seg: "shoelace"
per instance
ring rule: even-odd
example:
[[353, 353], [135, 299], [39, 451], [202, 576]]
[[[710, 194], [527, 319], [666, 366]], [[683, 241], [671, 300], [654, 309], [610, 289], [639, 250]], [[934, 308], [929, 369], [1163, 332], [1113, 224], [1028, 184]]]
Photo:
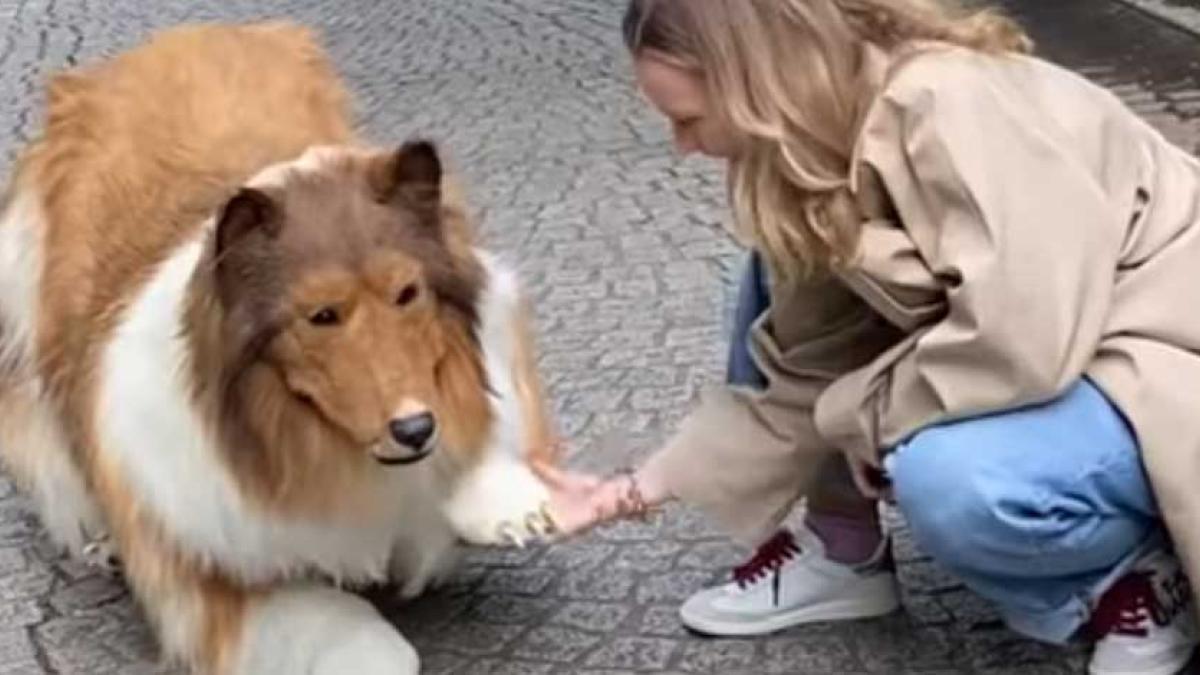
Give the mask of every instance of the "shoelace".
[[1167, 596], [1165, 605], [1154, 585], [1154, 574], [1148, 571], [1131, 572], [1115, 583], [1101, 598], [1088, 625], [1093, 637], [1098, 639], [1110, 634], [1134, 637], [1146, 637], [1149, 632], [1149, 621], [1159, 627], [1166, 627], [1179, 612], [1186, 608], [1189, 591], [1185, 577], [1167, 580], [1164, 584], [1163, 590]]
[[758, 548], [749, 561], [733, 569], [733, 579], [742, 589], [762, 578], [767, 574], [779, 569], [783, 564], [802, 551], [796, 543], [793, 534], [787, 530], [781, 530]]

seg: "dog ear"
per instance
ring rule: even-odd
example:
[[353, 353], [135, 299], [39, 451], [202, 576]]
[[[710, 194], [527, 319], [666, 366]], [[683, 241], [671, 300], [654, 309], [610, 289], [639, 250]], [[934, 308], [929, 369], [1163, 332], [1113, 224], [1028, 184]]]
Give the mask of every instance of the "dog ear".
[[283, 223], [279, 207], [272, 198], [262, 191], [251, 188], [242, 188], [224, 204], [218, 216], [216, 228], [216, 251], [218, 259], [234, 244], [247, 234], [258, 231], [272, 238], [277, 237]]
[[432, 142], [424, 140], [413, 140], [405, 143], [378, 164], [372, 175], [373, 186], [381, 200], [401, 205], [427, 215], [435, 214], [440, 206], [442, 197], [441, 185], [443, 174], [442, 164], [437, 148]]
[[270, 243], [278, 237], [283, 227], [284, 217], [281, 206], [273, 197], [258, 189], [242, 188], [224, 204], [217, 217], [214, 252], [216, 290], [223, 305], [244, 315], [244, 322], [248, 326], [258, 323], [266, 310], [256, 304], [274, 295], [273, 287], [278, 281], [278, 251]]

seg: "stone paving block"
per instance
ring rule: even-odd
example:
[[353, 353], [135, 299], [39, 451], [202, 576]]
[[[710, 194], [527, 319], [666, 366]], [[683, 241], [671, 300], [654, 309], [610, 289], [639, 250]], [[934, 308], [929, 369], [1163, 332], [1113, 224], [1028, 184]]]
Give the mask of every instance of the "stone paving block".
[[958, 625], [971, 629], [989, 626], [999, 626], [1002, 622], [994, 607], [976, 595], [959, 587], [955, 590], [935, 596], [941, 606], [948, 609]]
[[0, 602], [10, 602], [24, 599], [41, 597], [47, 594], [55, 584], [55, 577], [49, 568], [39, 566], [29, 568], [16, 573], [0, 577]]
[[0, 550], [0, 576], [7, 576], [27, 569], [28, 563], [26, 556], [23, 550], [19, 548], [6, 548]]
[[554, 675], [556, 664], [540, 663], [530, 661], [489, 659], [477, 661], [471, 664], [469, 668], [462, 671], [471, 673], [471, 675]]
[[551, 622], [592, 632], [607, 632], [616, 628], [631, 612], [631, 608], [623, 604], [580, 601], [575, 601], [565, 604], [550, 620]]
[[861, 665], [848, 640], [849, 631], [822, 631], [826, 634], [813, 634], [801, 629], [792, 637], [783, 636], [765, 640], [763, 646], [763, 673], [769, 675], [781, 675], [799, 672], [830, 675], [860, 671]]
[[476, 621], [456, 621], [451, 629], [439, 631], [437, 637], [439, 648], [465, 655], [494, 655], [500, 653], [522, 630], [522, 626], [487, 623]]
[[611, 563], [614, 567], [628, 570], [632, 573], [644, 573], [668, 570], [675, 568], [675, 560], [684, 549], [683, 545], [672, 542], [654, 542], [652, 543], [637, 543], [626, 546], [615, 558]]
[[32, 545], [40, 533], [39, 526], [35, 517], [23, 503], [11, 502], [7, 504], [0, 504], [0, 546], [27, 546]]
[[713, 541], [697, 544], [689, 548], [679, 559], [678, 563], [681, 568], [704, 570], [710, 572], [715, 569], [730, 568], [744, 562], [749, 552], [745, 548], [728, 541]]
[[666, 605], [658, 605], [647, 607], [643, 615], [638, 632], [644, 635], [674, 637], [686, 637], [689, 633], [679, 620], [679, 604], [673, 603]]
[[546, 618], [558, 603], [552, 598], [499, 595], [486, 595], [481, 602], [465, 614], [466, 618], [486, 622], [506, 624], [523, 625], [540, 622]]
[[484, 580], [480, 588], [480, 592], [486, 595], [490, 594], [509, 593], [524, 595], [540, 595], [554, 579], [556, 575], [552, 570], [536, 568], [516, 568], [514, 569], [498, 569], [490, 573]]
[[915, 561], [900, 567], [899, 574], [901, 580], [905, 586], [916, 591], [929, 593], [949, 590], [962, 586], [960, 582], [941, 567], [930, 561]]
[[48, 613], [39, 598], [26, 598], [26, 599], [7, 602], [0, 604], [0, 631], [18, 629], [41, 624], [46, 618]]
[[54, 618], [36, 629], [36, 634], [52, 666], [60, 673], [116, 673], [127, 660], [110, 649], [113, 639], [123, 636], [125, 631], [134, 626], [124, 625], [123, 617], [107, 612], [88, 612], [69, 617]]
[[903, 611], [918, 625], [935, 625], [947, 623], [952, 620], [952, 614], [941, 604], [940, 599], [947, 596], [933, 596], [911, 592], [905, 592], [902, 598]]
[[682, 671], [692, 673], [703, 673], [715, 675], [726, 675], [733, 672], [753, 672], [757, 666], [759, 657], [758, 653], [759, 643], [749, 640], [714, 640], [686, 644], [678, 665]]
[[636, 582], [626, 573], [605, 567], [592, 571], [569, 571], [563, 576], [559, 591], [560, 595], [568, 599], [616, 601], [627, 599]]
[[638, 671], [655, 671], [665, 668], [669, 660], [679, 647], [677, 641], [658, 638], [630, 637], [618, 637], [592, 653], [585, 661], [587, 666], [610, 668], [626, 668]]
[[403, 634], [411, 640], [419, 640], [424, 635], [435, 636], [443, 634], [451, 624], [457, 625], [477, 599], [474, 595], [458, 595], [441, 591], [415, 600], [403, 602], [390, 595], [376, 599], [376, 604], [381, 610]]
[[19, 673], [37, 672], [40, 668], [37, 662], [35, 649], [26, 630], [18, 629], [0, 629], [0, 673], [15, 675]]
[[960, 640], [949, 630], [914, 626], [901, 618], [893, 617], [885, 620], [854, 622], [854, 631], [846, 631], [851, 634], [851, 648], [859, 657], [866, 672], [880, 674], [942, 672], [961, 672], [961, 651], [957, 645]]
[[582, 543], [578, 542], [557, 547], [546, 551], [538, 563], [557, 569], [570, 569], [580, 572], [584, 572], [605, 563], [618, 549], [616, 545], [596, 543]]
[[[1079, 668], [1078, 672], [1083, 672], [1084, 654], [1080, 652], [1064, 654], [1062, 649], [1022, 639], [1010, 633], [999, 631], [990, 631], [977, 634], [976, 638], [964, 644], [968, 662], [971, 667], [982, 672], [1012, 671], [1019, 669], [1033, 669], [1052, 664], [1056, 666], [1067, 665]], [[1057, 672], [1051, 669], [1046, 672]]]
[[458, 655], [441, 652], [436, 652], [431, 655], [421, 655], [421, 662], [422, 672], [431, 675], [456, 675], [469, 672], [466, 668], [470, 662], [468, 658]]
[[602, 641], [602, 637], [574, 629], [555, 626], [544, 626], [533, 629], [514, 646], [513, 653], [521, 657], [559, 662], [575, 662], [581, 654]]
[[99, 575], [95, 575], [78, 581], [62, 588], [52, 595], [49, 601], [54, 610], [63, 615], [71, 614], [80, 610], [91, 609], [119, 598], [127, 592], [127, 587], [116, 578]]
[[681, 602], [695, 592], [701, 589], [710, 581], [712, 576], [710, 572], [687, 570], [673, 570], [673, 571], [646, 576], [637, 589], [636, 596], [639, 603]]

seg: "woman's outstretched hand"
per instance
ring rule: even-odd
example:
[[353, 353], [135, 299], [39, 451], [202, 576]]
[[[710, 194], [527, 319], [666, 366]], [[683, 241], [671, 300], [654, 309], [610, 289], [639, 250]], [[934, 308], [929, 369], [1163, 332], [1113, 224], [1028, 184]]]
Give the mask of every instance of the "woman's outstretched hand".
[[661, 501], [656, 494], [647, 495], [634, 474], [623, 474], [609, 479], [560, 468], [535, 461], [533, 469], [551, 490], [549, 509], [559, 536], [569, 536], [580, 533], [616, 518], [633, 516], [644, 513], [652, 504], [649, 500]]

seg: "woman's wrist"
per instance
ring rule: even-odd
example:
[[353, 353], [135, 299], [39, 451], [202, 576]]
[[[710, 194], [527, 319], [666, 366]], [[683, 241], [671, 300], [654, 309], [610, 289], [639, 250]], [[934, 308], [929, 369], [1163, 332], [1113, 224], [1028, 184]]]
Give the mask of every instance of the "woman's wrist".
[[643, 467], [636, 470], [629, 469], [620, 471], [609, 480], [608, 489], [612, 490], [612, 503], [616, 510], [610, 516], [622, 518], [644, 519], [656, 507], [668, 500], [669, 494], [658, 473]]
[[642, 500], [649, 507], [658, 507], [673, 498], [666, 481], [653, 462], [643, 465], [631, 474], [636, 483]]

